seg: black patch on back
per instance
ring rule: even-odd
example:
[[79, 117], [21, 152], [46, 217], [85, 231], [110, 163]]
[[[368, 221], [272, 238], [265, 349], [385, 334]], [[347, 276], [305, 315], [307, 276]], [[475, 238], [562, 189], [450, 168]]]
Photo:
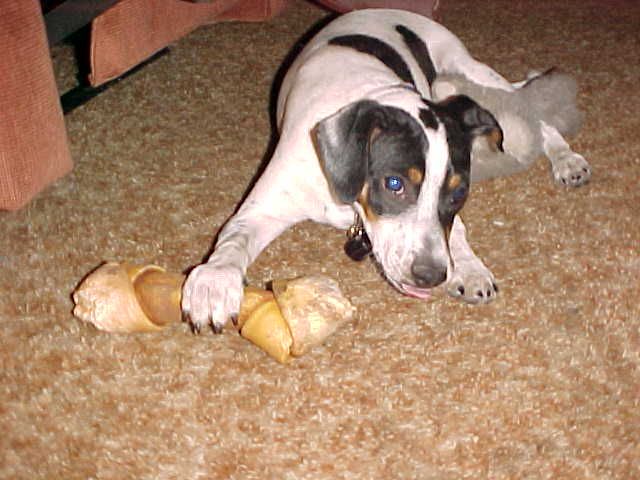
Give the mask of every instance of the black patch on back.
[[429, 109], [420, 109], [419, 116], [426, 128], [430, 128], [437, 131], [439, 125], [435, 113]]
[[360, 34], [355, 34], [351, 35], [345, 35], [333, 38], [329, 41], [329, 45], [333, 45], [347, 47], [372, 56], [376, 58], [393, 71], [402, 81], [412, 84], [415, 88], [415, 83], [409, 68], [400, 55], [395, 49], [386, 43], [376, 38]]
[[402, 37], [405, 43], [416, 60], [430, 87], [431, 86], [436, 77], [436, 71], [426, 44], [418, 35], [408, 28], [402, 25], [397, 25], [396, 30]]

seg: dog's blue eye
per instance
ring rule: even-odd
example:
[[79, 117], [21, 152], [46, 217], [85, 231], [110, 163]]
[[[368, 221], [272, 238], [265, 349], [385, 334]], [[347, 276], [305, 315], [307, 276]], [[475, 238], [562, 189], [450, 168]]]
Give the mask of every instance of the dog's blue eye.
[[385, 178], [385, 188], [396, 194], [402, 193], [404, 189], [404, 182], [399, 177], [395, 176], [390, 176]]

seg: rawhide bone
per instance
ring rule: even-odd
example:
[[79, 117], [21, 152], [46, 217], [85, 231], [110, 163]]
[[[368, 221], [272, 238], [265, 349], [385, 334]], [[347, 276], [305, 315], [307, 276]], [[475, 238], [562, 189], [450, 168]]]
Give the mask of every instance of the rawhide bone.
[[[246, 286], [237, 324], [240, 334], [258, 346], [281, 363], [301, 355], [322, 342], [342, 325], [353, 318], [356, 309], [342, 294], [336, 282], [330, 278], [318, 275], [285, 280], [273, 280], [272, 291]], [[72, 295], [75, 305], [73, 312], [76, 317], [95, 326], [99, 329], [111, 332], [152, 332], [181, 321], [182, 317], [180, 306], [182, 287], [185, 278], [183, 274], [171, 273], [158, 266], [109, 262], [102, 265], [87, 276]]]

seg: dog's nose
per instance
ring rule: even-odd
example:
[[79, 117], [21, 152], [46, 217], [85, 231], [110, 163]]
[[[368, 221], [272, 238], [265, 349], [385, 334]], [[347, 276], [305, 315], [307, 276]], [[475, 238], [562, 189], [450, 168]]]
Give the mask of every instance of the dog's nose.
[[416, 286], [423, 288], [429, 288], [434, 287], [442, 283], [446, 280], [447, 269], [446, 266], [436, 265], [432, 261], [424, 260], [415, 260], [412, 265], [411, 272]]

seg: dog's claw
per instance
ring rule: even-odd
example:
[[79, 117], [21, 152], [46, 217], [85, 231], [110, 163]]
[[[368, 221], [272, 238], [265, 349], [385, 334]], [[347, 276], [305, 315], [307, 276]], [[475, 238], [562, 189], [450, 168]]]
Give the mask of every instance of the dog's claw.
[[182, 307], [188, 317], [194, 333], [198, 333], [208, 324], [214, 333], [220, 334], [228, 320], [234, 316], [239, 311], [243, 293], [242, 282], [242, 272], [239, 268], [231, 266], [219, 267], [212, 263], [206, 263], [194, 268], [188, 276], [183, 287]]
[[215, 334], [221, 334], [223, 331], [224, 325], [219, 324], [215, 322], [213, 322], [210, 324], [212, 329]]
[[189, 322], [191, 330], [194, 335], [200, 335], [201, 331], [201, 326], [198, 324], [197, 324], [190, 321]]

